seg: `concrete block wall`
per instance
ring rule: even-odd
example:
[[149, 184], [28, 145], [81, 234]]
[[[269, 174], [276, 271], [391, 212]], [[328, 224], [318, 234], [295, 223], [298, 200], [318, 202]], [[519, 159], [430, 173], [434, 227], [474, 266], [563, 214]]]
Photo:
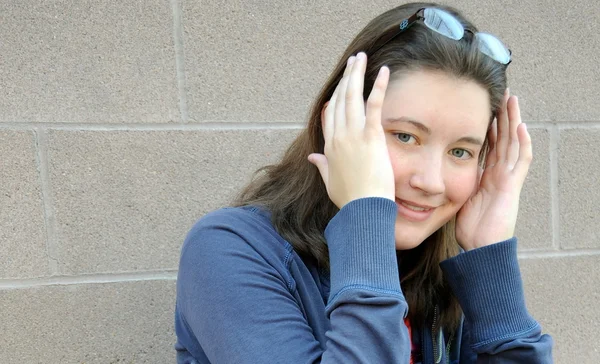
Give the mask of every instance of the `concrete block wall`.
[[[302, 127], [313, 96], [354, 34], [372, 17], [398, 3], [386, 1], [238, 1], [151, 0], [120, 2], [105, 0], [3, 1], [0, 9], [0, 363], [174, 363], [173, 305], [179, 248], [190, 226], [203, 214], [226, 203], [257, 167], [275, 160]], [[458, 0], [447, 2], [463, 10], [481, 28], [499, 35], [511, 47], [515, 59], [510, 68], [510, 88], [521, 99], [523, 116], [534, 138], [535, 160], [524, 191], [518, 231], [521, 262], [529, 308], [555, 340], [556, 363], [597, 363], [600, 359], [600, 267], [600, 142], [600, 73], [597, 53], [600, 46], [600, 5], [597, 1], [567, 0]]]

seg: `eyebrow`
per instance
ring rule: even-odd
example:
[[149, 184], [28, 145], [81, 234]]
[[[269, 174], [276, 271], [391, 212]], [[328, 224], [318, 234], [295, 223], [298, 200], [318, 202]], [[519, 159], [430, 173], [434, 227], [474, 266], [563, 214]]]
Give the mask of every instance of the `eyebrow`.
[[400, 117], [396, 118], [389, 118], [385, 120], [388, 123], [393, 123], [404, 122], [409, 123], [416, 127], [422, 131], [429, 135], [431, 134], [431, 131], [428, 127], [421, 123], [415, 120], [405, 117]]
[[[387, 123], [395, 123], [402, 122], [409, 123], [425, 133], [431, 136], [431, 131], [428, 127], [421, 123], [413, 119], [406, 117], [400, 117], [396, 118], [389, 118], [384, 121]], [[480, 146], [484, 143], [478, 138], [466, 136], [461, 138], [456, 142], [463, 142]]]

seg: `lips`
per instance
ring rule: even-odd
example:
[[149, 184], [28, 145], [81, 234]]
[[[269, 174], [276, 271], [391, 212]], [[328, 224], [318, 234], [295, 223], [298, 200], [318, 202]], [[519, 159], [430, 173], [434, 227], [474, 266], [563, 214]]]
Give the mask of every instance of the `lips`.
[[426, 210], [434, 209], [435, 207], [427, 205], [419, 204], [411, 201], [405, 200], [403, 200], [396, 198], [396, 202], [400, 203], [410, 208], [411, 207], [413, 207], [417, 209]]
[[432, 214], [436, 207], [420, 204], [415, 203], [411, 201], [401, 200], [396, 197], [396, 203], [398, 207], [398, 213], [407, 220], [415, 222], [419, 222], [427, 220]]

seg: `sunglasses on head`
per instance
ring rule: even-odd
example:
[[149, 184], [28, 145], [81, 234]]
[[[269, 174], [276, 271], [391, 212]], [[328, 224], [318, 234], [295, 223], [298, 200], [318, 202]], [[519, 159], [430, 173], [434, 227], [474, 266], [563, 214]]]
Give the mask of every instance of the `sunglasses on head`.
[[422, 8], [408, 18], [403, 20], [398, 27], [394, 27], [382, 37], [381, 44], [375, 51], [370, 54], [374, 54], [393, 39], [411, 27], [416, 22], [421, 20], [428, 28], [450, 39], [459, 40], [464, 37], [465, 31], [474, 34], [475, 40], [480, 51], [503, 65], [509, 65], [511, 62], [511, 51], [495, 36], [491, 34], [482, 32], [473, 33], [471, 30], [465, 28], [457, 18], [451, 14], [443, 10], [435, 8]]

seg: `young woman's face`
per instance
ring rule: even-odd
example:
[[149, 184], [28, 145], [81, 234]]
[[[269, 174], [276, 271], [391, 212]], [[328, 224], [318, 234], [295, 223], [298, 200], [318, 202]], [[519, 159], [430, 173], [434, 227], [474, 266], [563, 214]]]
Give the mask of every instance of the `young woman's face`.
[[382, 111], [382, 122], [395, 179], [398, 213], [395, 230], [396, 249], [401, 250], [413, 249], [452, 218], [475, 191], [478, 180], [478, 158], [488, 127], [491, 107], [487, 91], [475, 82], [455, 78], [439, 72], [427, 71], [415, 71], [389, 83]]

